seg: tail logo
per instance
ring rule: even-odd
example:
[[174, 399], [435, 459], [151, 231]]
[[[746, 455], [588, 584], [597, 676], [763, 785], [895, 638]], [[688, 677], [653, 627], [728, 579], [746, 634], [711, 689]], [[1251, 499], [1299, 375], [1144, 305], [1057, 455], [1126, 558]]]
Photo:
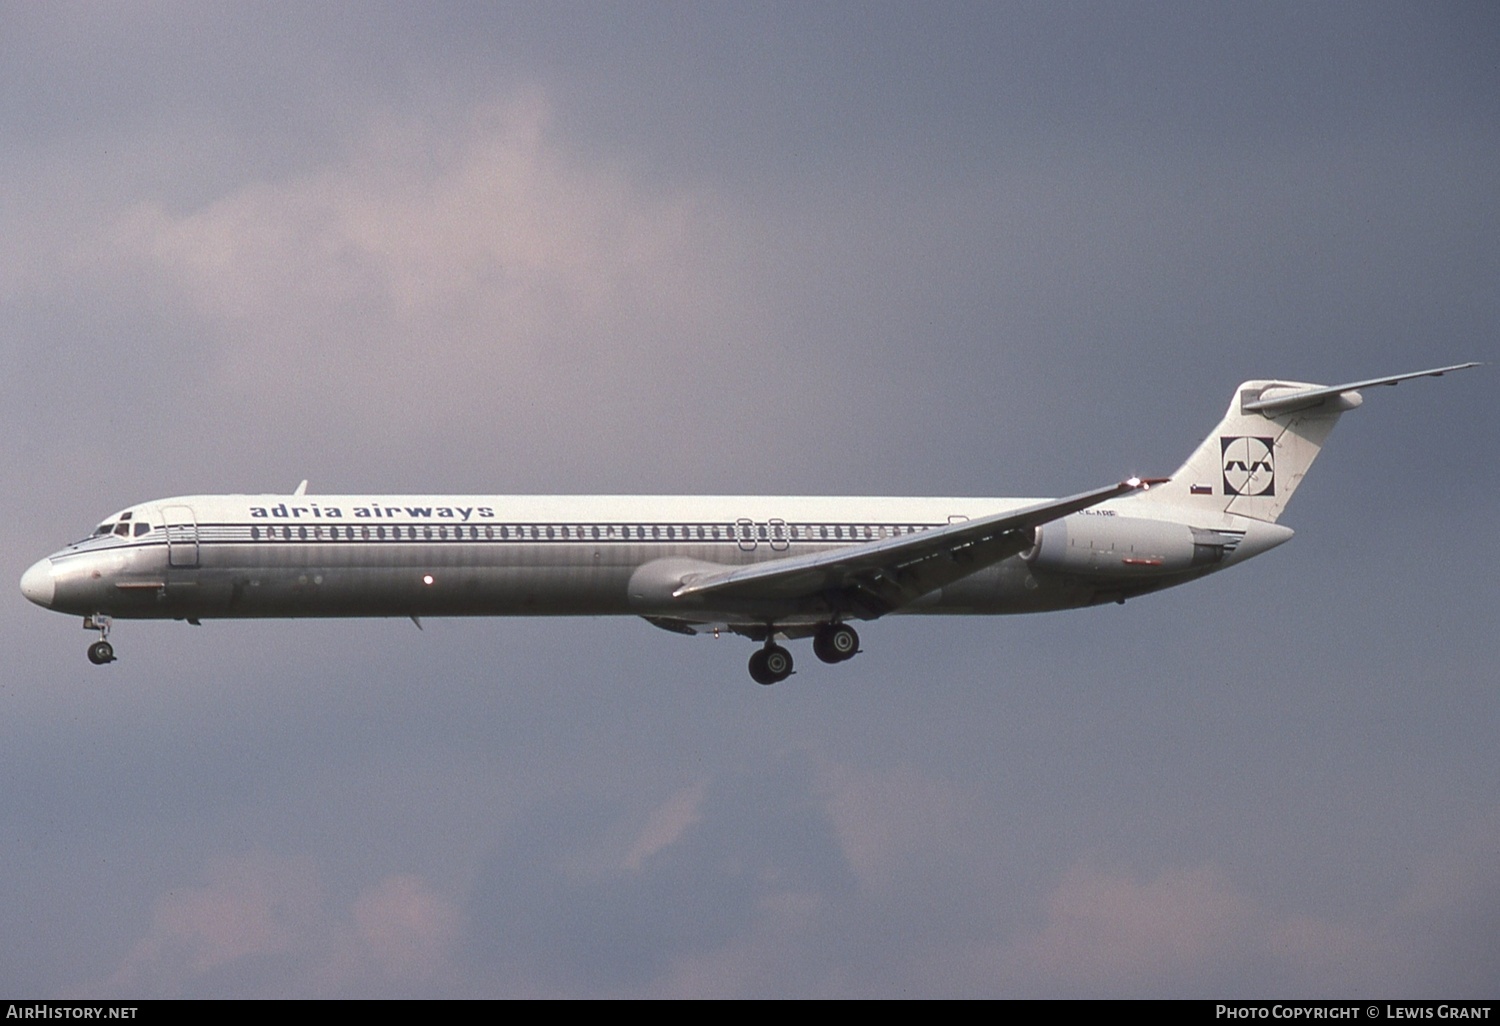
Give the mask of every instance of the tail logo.
[[1224, 489], [1227, 495], [1258, 496], [1271, 496], [1275, 494], [1273, 439], [1268, 437], [1242, 436], [1221, 436], [1221, 447]]

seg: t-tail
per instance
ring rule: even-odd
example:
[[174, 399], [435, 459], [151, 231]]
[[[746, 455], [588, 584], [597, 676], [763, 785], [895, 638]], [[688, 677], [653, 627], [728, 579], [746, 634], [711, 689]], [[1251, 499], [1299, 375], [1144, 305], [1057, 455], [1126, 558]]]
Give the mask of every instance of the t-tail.
[[1236, 390], [1225, 417], [1170, 480], [1138, 496], [1137, 500], [1209, 512], [1234, 514], [1275, 523], [1309, 470], [1341, 414], [1358, 407], [1363, 400], [1357, 389], [1389, 385], [1420, 377], [1433, 377], [1479, 365], [1474, 362], [1331, 386], [1276, 380], [1245, 381]]

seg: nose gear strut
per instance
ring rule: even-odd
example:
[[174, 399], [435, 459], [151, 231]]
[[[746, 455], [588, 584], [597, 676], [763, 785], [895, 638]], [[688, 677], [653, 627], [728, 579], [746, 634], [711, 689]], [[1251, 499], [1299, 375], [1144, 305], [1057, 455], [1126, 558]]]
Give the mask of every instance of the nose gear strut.
[[102, 665], [115, 661], [114, 649], [107, 639], [112, 623], [112, 617], [97, 613], [84, 618], [83, 629], [100, 631], [100, 639], [88, 647], [88, 659], [95, 665]]

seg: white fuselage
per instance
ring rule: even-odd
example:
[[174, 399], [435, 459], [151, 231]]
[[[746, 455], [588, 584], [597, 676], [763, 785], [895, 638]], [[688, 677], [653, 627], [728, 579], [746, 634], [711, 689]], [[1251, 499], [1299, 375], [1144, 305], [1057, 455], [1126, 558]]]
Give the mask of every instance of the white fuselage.
[[[841, 614], [813, 597], [791, 606], [775, 601], [734, 603], [730, 608], [674, 599], [651, 586], [650, 567], [701, 564], [722, 569], [859, 546], [1027, 506], [1029, 499], [814, 497], [225, 495], [176, 497], [136, 505], [106, 520], [94, 535], [51, 555], [28, 571], [22, 589], [34, 602], [59, 611], [123, 618], [414, 616], [640, 615], [678, 630], [715, 625], [811, 625]], [[1291, 537], [1288, 529], [1242, 517], [1142, 506], [1127, 496], [1043, 526], [1032, 550], [988, 565], [901, 608], [902, 612], [984, 614], [1038, 611], [1115, 601], [1198, 577], [1246, 559]]]

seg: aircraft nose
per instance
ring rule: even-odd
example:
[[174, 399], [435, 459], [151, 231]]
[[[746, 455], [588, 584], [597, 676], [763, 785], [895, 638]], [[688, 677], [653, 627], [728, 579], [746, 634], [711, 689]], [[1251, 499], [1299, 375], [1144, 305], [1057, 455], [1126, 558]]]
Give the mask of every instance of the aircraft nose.
[[32, 602], [44, 607], [51, 607], [55, 594], [55, 583], [51, 559], [42, 559], [30, 567], [22, 576], [20, 585], [23, 595]]

